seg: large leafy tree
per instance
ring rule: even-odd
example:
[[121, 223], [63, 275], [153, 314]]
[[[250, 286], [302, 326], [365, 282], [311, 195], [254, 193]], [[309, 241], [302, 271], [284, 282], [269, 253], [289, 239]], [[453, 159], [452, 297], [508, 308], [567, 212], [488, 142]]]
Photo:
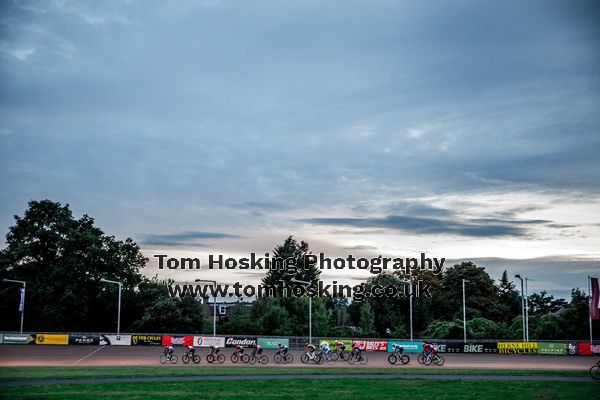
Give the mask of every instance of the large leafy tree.
[[316, 264], [305, 264], [306, 256], [310, 254], [308, 243], [303, 241], [299, 242], [295, 240], [291, 235], [282, 244], [275, 247], [272, 253], [272, 260], [279, 259], [283, 260], [290, 259], [295, 260], [295, 266], [286, 266], [286, 268], [276, 269], [272, 269], [268, 271], [262, 281], [264, 285], [275, 286], [283, 282], [292, 287], [297, 285], [291, 281], [294, 279], [310, 282], [314, 285], [318, 283], [321, 271]]
[[444, 273], [441, 282], [441, 289], [434, 294], [433, 299], [433, 303], [434, 310], [439, 317], [446, 320], [457, 319], [462, 319], [462, 279], [465, 279], [467, 318], [480, 317], [488, 318], [493, 312], [493, 307], [497, 301], [497, 288], [494, 284], [494, 282], [483, 267], [477, 267], [473, 262], [463, 262], [447, 269]]
[[[47, 200], [30, 202], [23, 216], [15, 216], [15, 222], [6, 236], [7, 247], [0, 252], [0, 277], [27, 281], [26, 312], [26, 330], [57, 330], [80, 331], [106, 329], [115, 324], [116, 286], [100, 282], [101, 277], [122, 282], [126, 298], [131, 298], [133, 290], [143, 279], [139, 271], [147, 261], [136, 244], [129, 238], [124, 241], [105, 235], [101, 229], [95, 226], [93, 218], [86, 215], [78, 219], [74, 218], [69, 206]], [[15, 329], [17, 315], [16, 296], [4, 296], [0, 297], [0, 310], [6, 317], [0, 323], [1, 329]], [[122, 312], [127, 315], [126, 305]]]

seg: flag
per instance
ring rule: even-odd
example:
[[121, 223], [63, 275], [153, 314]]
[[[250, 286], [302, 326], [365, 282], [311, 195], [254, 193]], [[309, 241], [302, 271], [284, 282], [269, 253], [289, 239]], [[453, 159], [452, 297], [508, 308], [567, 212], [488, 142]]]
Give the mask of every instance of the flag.
[[23, 312], [24, 310], [25, 294], [25, 290], [24, 288], [20, 288], [20, 297], [19, 308], [19, 312]]
[[598, 280], [598, 278], [590, 278], [591, 282], [591, 295], [590, 308], [589, 312], [590, 314], [590, 318], [596, 320], [600, 319], [599, 306], [600, 290]]

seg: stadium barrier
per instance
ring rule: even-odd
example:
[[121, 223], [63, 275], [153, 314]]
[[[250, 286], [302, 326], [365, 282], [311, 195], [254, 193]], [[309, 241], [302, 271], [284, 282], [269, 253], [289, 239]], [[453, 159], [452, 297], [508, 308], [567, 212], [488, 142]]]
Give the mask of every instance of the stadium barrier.
[[[309, 341], [309, 337], [294, 337], [220, 336], [173, 334], [124, 334], [120, 335], [96, 333], [0, 333], [0, 344], [39, 345], [105, 345], [128, 346], [182, 346], [193, 345], [197, 347], [233, 347], [237, 345], [248, 347], [259, 345], [266, 349], [276, 349], [279, 343], [283, 343], [293, 350], [301, 350]], [[546, 355], [585, 356], [600, 355], [600, 343], [568, 341], [535, 341], [531, 342], [509, 341], [470, 341], [466, 342], [449, 340], [427, 340], [435, 345], [440, 353], [523, 355]], [[405, 339], [347, 338], [313, 337], [312, 343], [318, 345], [327, 344], [334, 349], [336, 340], [342, 342], [349, 348], [356, 344], [369, 351], [392, 352], [394, 344], [403, 346], [406, 353], [421, 353], [421, 340], [410, 341]]]

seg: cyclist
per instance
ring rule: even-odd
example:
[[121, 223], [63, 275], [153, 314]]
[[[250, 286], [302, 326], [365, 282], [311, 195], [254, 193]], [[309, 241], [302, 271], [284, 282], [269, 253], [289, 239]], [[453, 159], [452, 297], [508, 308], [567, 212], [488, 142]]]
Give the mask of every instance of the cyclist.
[[343, 342], [339, 341], [336, 341], [335, 344], [336, 349], [341, 352], [345, 351], [346, 346]]
[[212, 345], [211, 344], [209, 355], [215, 355], [219, 353], [220, 351], [219, 347]]
[[169, 356], [173, 355], [174, 351], [174, 349], [172, 345], [167, 345], [166, 347], [165, 345], [164, 354], [165, 356]]
[[358, 355], [364, 350], [357, 344], [359, 343], [354, 343], [353, 346], [352, 352], [354, 355]]
[[193, 345], [188, 345], [187, 347], [186, 345], [187, 351], [187, 355], [193, 358], [193, 357], [195, 353], [195, 349]]
[[252, 355], [254, 356], [262, 354], [262, 352], [263, 350], [261, 345], [256, 344], [253, 350], [253, 351]]
[[323, 342], [321, 345], [321, 349], [325, 355], [325, 357], [329, 360], [331, 359], [331, 355], [330, 357], [331, 352], [328, 342]]
[[235, 347], [235, 353], [242, 354], [244, 353], [244, 347], [238, 344]]
[[426, 357], [433, 353], [435, 351], [435, 347], [433, 344], [425, 342], [422, 343], [423, 349], [423, 353], [425, 356]]
[[393, 347], [393, 351], [394, 353], [397, 352], [402, 353], [404, 349], [403, 346], [394, 343], [392, 347]]
[[314, 359], [314, 353], [316, 349], [316, 348], [313, 344], [309, 343], [305, 345], [306, 350], [307, 354], [310, 358], [310, 359]]
[[283, 343], [279, 343], [278, 345], [278, 349], [281, 354], [285, 356], [286, 355], [288, 351], [288, 347], [284, 344]]

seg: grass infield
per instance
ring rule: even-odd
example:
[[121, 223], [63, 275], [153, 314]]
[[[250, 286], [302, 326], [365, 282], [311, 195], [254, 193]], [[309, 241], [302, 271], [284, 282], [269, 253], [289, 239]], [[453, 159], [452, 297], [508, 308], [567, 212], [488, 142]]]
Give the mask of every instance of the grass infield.
[[481, 381], [460, 381], [391, 380], [387, 379], [328, 381], [315, 381], [296, 379], [278, 381], [268, 380], [164, 382], [122, 383], [84, 384], [16, 387], [4, 388], [0, 397], [15, 399], [112, 399], [116, 398], [139, 399], [180, 399], [199, 398], [220, 400], [235, 399], [338, 399], [351, 397], [365, 399], [444, 399], [448, 398], [471, 399], [524, 399], [528, 400], [541, 399], [547, 400], [558, 399], [588, 399], [597, 398], [598, 385], [594, 383]]
[[396, 369], [384, 368], [328, 368], [292, 367], [270, 367], [254, 366], [222, 367], [164, 366], [137, 366], [122, 367], [118, 366], [100, 367], [74, 367], [0, 367], [0, 381], [55, 379], [131, 377], [205, 376], [224, 375], [258, 375], [323, 374], [451, 374], [488, 375], [513, 375], [578, 376], [588, 376], [588, 371], [510, 370], [495, 370], [455, 369], [434, 367], [428, 368], [408, 368], [400, 367]]

